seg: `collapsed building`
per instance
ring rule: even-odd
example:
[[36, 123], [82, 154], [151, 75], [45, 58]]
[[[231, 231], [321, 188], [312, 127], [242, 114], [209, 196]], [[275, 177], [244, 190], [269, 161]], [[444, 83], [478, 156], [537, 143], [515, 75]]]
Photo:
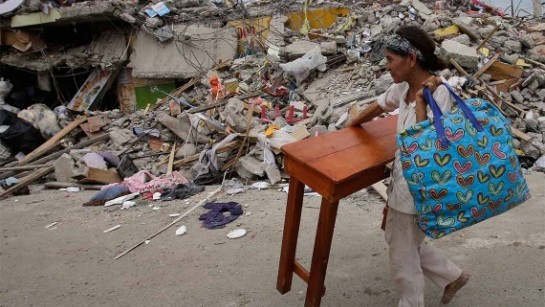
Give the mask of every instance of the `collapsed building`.
[[153, 193], [165, 188], [164, 183], [205, 185], [236, 177], [245, 182], [264, 180], [276, 185], [288, 176], [282, 171], [282, 145], [343, 128], [348, 117], [375, 100], [393, 81], [384, 68], [382, 39], [401, 25], [418, 24], [435, 38], [440, 55], [450, 62], [451, 68], [438, 73], [465, 98], [481, 97], [493, 102], [510, 118], [521, 160], [526, 168], [544, 169], [545, 162], [545, 21], [543, 16], [512, 17], [479, 1], [351, 1], [342, 4], [334, 1], [225, 1], [183, 0], [146, 2], [127, 0], [101, 1], [68, 1], [10, 0], [0, 3], [1, 24], [0, 139], [1, 178], [5, 188], [0, 197], [8, 196], [43, 178], [52, 188], [96, 183], [116, 185], [137, 177], [143, 183], [158, 179], [159, 185], [146, 185], [145, 191], [131, 188], [130, 192]]

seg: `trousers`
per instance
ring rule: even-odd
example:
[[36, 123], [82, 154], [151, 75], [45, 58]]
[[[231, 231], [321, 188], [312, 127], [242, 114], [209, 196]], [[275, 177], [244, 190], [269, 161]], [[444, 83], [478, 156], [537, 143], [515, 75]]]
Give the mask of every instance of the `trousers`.
[[462, 269], [441, 253], [436, 249], [424, 242], [425, 234], [417, 226], [414, 215], [402, 213], [390, 207], [386, 218], [385, 239], [389, 246], [389, 258], [390, 262], [392, 279], [398, 291], [399, 299], [398, 307], [420, 307], [424, 306], [424, 276], [428, 278], [439, 287], [443, 289], [449, 284], [457, 279], [462, 273]]

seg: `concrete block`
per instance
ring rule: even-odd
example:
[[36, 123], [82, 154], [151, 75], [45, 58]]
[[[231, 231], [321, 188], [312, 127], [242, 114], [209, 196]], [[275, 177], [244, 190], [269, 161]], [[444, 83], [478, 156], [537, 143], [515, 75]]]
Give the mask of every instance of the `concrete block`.
[[294, 59], [300, 57], [304, 55], [311, 50], [318, 46], [319, 48], [319, 44], [313, 42], [307, 41], [297, 41], [287, 46], [286, 45], [285, 51], [288, 56], [289, 59]]
[[508, 40], [503, 44], [504, 49], [507, 49], [515, 53], [520, 53], [522, 48], [522, 45], [520, 41]]
[[453, 40], [444, 40], [439, 51], [440, 55], [446, 58], [452, 58], [458, 62], [462, 67], [469, 68], [475, 68], [479, 61], [479, 57], [475, 49], [475, 48], [467, 46]]
[[241, 157], [239, 160], [243, 168], [250, 173], [260, 177], [265, 175], [265, 166], [263, 162], [259, 160], [252, 156], [248, 156]]
[[55, 162], [54, 167], [54, 171], [57, 182], [74, 182], [73, 178], [78, 172], [77, 167], [75, 161], [69, 154], [64, 154], [58, 158]]

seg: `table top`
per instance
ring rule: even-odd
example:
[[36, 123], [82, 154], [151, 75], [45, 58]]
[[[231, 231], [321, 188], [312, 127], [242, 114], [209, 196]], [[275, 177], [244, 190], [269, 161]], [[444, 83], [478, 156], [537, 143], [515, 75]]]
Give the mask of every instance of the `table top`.
[[385, 178], [389, 175], [385, 170], [385, 165], [393, 160], [396, 148], [396, 128], [397, 116], [375, 120], [364, 124], [360, 127], [350, 127], [316, 137], [285, 145], [281, 149], [284, 154], [284, 168], [290, 175], [308, 186], [330, 201], [336, 201]]

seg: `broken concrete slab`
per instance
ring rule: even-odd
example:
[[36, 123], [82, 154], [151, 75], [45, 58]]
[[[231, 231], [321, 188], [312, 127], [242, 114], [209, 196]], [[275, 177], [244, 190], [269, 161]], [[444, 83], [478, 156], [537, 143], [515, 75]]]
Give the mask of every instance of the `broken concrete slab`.
[[14, 28], [52, 23], [61, 24], [59, 23], [67, 24], [75, 22], [107, 21], [116, 17], [112, 13], [116, 11], [114, 2], [104, 1], [96, 2], [89, 6], [87, 2], [81, 3], [75, 3], [70, 6], [63, 6], [59, 8], [54, 8], [49, 10], [48, 13], [38, 12], [16, 15], [11, 18], [10, 26]]
[[[209, 137], [206, 136], [199, 133], [193, 129], [194, 133], [190, 133], [192, 129], [191, 123], [187, 113], [182, 113], [176, 118], [162, 112], [156, 115], [156, 121], [160, 123], [165, 126], [173, 132], [185, 142], [194, 142], [207, 143], [211, 141]], [[196, 139], [194, 138], [196, 134]]]
[[296, 41], [289, 45], [284, 48], [284, 51], [287, 56], [287, 58], [291, 60], [294, 59], [298, 58], [304, 55], [313, 49], [320, 46], [318, 43], [316, 43], [308, 41]]
[[452, 58], [458, 62], [462, 67], [469, 68], [475, 68], [479, 61], [479, 57], [475, 49], [466, 45], [460, 44], [459, 42], [452, 40], [444, 40], [439, 51], [440, 55], [448, 59]]
[[224, 109], [220, 111], [220, 115], [223, 120], [226, 123], [236, 131], [242, 133], [246, 131], [247, 125], [247, 121], [243, 113], [244, 107], [244, 103], [240, 99], [236, 98], [230, 98], [227, 104]]
[[265, 164], [261, 161], [254, 157], [249, 155], [247, 155], [242, 157], [238, 160], [240, 161], [243, 168], [250, 173], [260, 177], [265, 175]]
[[72, 179], [78, 172], [75, 160], [68, 154], [62, 154], [55, 162], [54, 167], [54, 171], [55, 177], [58, 182], [73, 182], [76, 181]]
[[232, 27], [213, 28], [198, 24], [176, 24], [172, 26], [174, 36], [178, 39], [158, 46], [156, 37], [142, 31], [138, 33], [131, 59], [131, 63], [127, 66], [133, 68], [133, 77], [140, 78], [177, 78], [184, 79], [193, 77], [211, 68], [221, 61], [225, 62], [235, 58], [238, 39], [236, 31]]
[[124, 145], [128, 143], [132, 138], [132, 136], [129, 130], [128, 129], [124, 129], [113, 127], [114, 128], [110, 128], [109, 132], [111, 140], [113, 141], [113, 144], [115, 148], [120, 148]]

